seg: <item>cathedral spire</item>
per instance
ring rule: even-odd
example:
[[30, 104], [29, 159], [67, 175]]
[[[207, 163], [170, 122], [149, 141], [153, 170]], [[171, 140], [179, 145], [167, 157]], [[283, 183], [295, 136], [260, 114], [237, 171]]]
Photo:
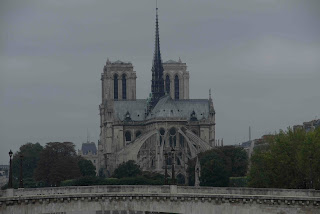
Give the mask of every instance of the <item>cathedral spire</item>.
[[151, 103], [150, 110], [155, 106], [161, 97], [165, 95], [164, 91], [164, 87], [163, 72], [164, 71], [161, 58], [160, 45], [159, 30], [158, 13], [157, 0], [156, 2], [156, 20], [155, 41], [155, 47], [153, 60], [152, 71], [152, 87], [151, 85], [152, 93], [152, 98]]

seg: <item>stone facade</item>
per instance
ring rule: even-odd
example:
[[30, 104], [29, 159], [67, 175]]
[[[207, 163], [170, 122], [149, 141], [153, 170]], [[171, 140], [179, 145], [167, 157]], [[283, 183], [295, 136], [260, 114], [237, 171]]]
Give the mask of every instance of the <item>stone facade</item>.
[[[136, 99], [136, 74], [131, 63], [115, 62], [108, 61], [102, 75], [102, 98], [103, 102], [100, 106], [100, 136], [99, 155], [100, 165], [105, 171], [106, 175], [111, 175], [116, 167], [121, 163], [130, 160], [135, 160], [143, 170], [153, 171], [164, 173], [165, 160], [164, 155], [169, 154], [167, 162], [170, 168], [172, 164], [175, 164], [177, 178], [180, 183], [186, 183], [186, 172], [188, 160], [195, 157], [199, 152], [208, 150], [214, 146], [215, 142], [215, 112], [212, 99], [189, 99], [189, 74], [185, 63], [170, 60], [164, 63], [164, 78], [170, 80], [169, 84], [165, 80], [165, 86], [171, 85], [167, 89], [168, 94], [161, 98], [157, 104], [148, 115], [147, 113], [148, 105], [148, 100]], [[126, 86], [120, 81], [115, 81], [113, 77], [123, 75], [124, 72], [126, 76], [133, 77], [132, 82], [128, 81]], [[131, 91], [126, 98], [120, 96], [123, 92], [121, 87]], [[118, 95], [115, 95], [115, 91], [118, 91]]]
[[186, 63], [182, 63], [181, 59], [179, 59], [179, 61], [170, 60], [164, 63], [163, 62], [164, 73], [164, 77], [165, 89], [169, 89], [169, 93], [172, 99], [176, 99], [175, 97], [176, 91], [176, 85], [178, 85], [179, 89], [179, 97], [178, 99], [189, 99], [189, 73], [187, 69]]
[[[177, 181], [182, 184], [187, 183], [187, 166], [188, 160], [196, 157], [198, 153], [211, 149], [215, 144], [215, 112], [211, 95], [206, 99], [189, 99], [189, 72], [186, 64], [179, 59], [178, 61], [170, 60], [163, 63], [161, 58], [158, 19], [158, 13], [156, 19], [156, 30], [155, 47], [151, 75], [151, 91], [149, 99], [136, 99], [136, 73], [133, 69], [132, 63], [119, 61], [112, 62], [108, 59], [101, 75], [102, 85], [102, 98], [100, 108], [100, 127], [99, 164], [106, 174], [110, 176], [118, 165], [129, 160], [135, 160], [143, 170], [163, 173], [166, 165], [170, 168], [175, 165]], [[170, 177], [171, 170], [168, 169]]]
[[[102, 103], [106, 100], [114, 99], [119, 100], [136, 100], [136, 73], [133, 69], [132, 63], [119, 61], [112, 62], [107, 60], [106, 64], [101, 75], [102, 87]], [[113, 90], [116, 88], [115, 85], [118, 85], [118, 94]], [[118, 97], [113, 97], [116, 93]]]

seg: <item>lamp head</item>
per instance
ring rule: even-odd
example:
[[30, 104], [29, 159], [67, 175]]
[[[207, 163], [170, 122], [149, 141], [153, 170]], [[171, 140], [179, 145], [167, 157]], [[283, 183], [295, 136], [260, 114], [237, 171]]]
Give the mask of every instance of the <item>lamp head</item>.
[[13, 153], [10, 149], [9, 153], [10, 159], [12, 157]]

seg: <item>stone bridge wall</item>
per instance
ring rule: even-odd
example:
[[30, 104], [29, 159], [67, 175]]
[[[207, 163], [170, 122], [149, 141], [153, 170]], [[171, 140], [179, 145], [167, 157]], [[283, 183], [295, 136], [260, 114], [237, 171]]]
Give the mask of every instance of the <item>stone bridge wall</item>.
[[20, 213], [29, 214], [33, 213], [46, 214], [60, 213], [69, 214], [107, 214], [118, 213], [124, 214], [153, 212], [194, 214], [225, 213], [249, 214], [264, 213], [294, 214], [303, 213], [320, 213], [320, 191], [312, 190], [264, 189], [242, 188], [223, 188], [201, 187], [169, 186], [90, 186], [88, 187], [68, 187], [8, 190], [0, 191], [0, 213], [7, 214], [16, 214]]

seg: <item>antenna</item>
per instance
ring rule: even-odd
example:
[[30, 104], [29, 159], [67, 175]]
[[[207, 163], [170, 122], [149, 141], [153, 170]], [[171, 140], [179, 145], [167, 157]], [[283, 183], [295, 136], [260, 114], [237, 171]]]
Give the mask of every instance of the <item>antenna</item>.
[[251, 141], [251, 126], [249, 126], [249, 141]]
[[209, 98], [211, 98], [211, 87], [209, 90]]
[[157, 0], [156, 1], [156, 10], [158, 10], [157, 4]]

